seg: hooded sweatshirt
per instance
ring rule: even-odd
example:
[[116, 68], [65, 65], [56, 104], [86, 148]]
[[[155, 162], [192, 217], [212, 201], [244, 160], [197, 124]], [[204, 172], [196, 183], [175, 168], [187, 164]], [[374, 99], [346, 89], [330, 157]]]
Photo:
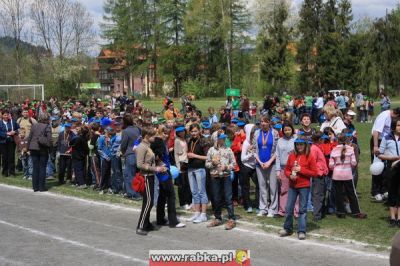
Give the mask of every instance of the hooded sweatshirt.
[[256, 164], [255, 153], [255, 147], [251, 152], [249, 149], [251, 145], [251, 138], [250, 140], [252, 128], [256, 125], [252, 124], [246, 124], [244, 130], [245, 128], [246, 138], [244, 142], [243, 141], [241, 156], [241, 160], [243, 164], [247, 167], [252, 168], [250, 169], [255, 169]]
[[287, 163], [288, 157], [290, 153], [294, 150], [294, 141], [295, 137], [293, 135], [289, 140], [285, 137], [280, 138], [277, 143], [276, 152], [276, 171], [284, 170]]

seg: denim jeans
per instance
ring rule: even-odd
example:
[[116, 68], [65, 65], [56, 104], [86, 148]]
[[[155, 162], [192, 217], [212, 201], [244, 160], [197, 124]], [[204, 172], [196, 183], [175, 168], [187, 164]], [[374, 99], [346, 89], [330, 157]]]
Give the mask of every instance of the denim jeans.
[[298, 228], [298, 232], [306, 233], [307, 221], [307, 200], [310, 188], [300, 188], [298, 189], [290, 187], [288, 193], [288, 199], [286, 207], [285, 220], [284, 225], [284, 229], [290, 232], [294, 231], [293, 230], [293, 218], [294, 208], [296, 200], [299, 195], [299, 207]]
[[111, 187], [114, 193], [119, 193], [122, 189], [123, 185], [122, 166], [121, 158], [117, 156], [112, 156], [111, 159], [111, 173], [112, 171]]
[[124, 180], [124, 183], [125, 191], [129, 197], [140, 197], [140, 194], [133, 190], [131, 186], [131, 181], [132, 183], [137, 170], [136, 165], [136, 155], [134, 154], [130, 154], [125, 157]]
[[55, 164], [56, 160], [56, 150], [58, 150], [54, 147], [52, 147], [51, 149], [50, 147], [49, 159], [47, 163], [46, 171], [46, 175], [47, 177], [52, 176], [54, 176], [55, 171], [56, 173], [56, 168]]
[[[226, 206], [228, 212], [228, 216], [230, 220], [231, 219], [235, 220], [236, 218], [234, 214], [234, 209], [232, 199], [232, 182], [230, 178], [228, 177], [224, 177], [226, 178], [213, 178], [211, 179], [214, 202], [215, 206], [214, 207], [214, 214], [216, 219], [222, 220], [221, 213], [222, 215], [222, 206]], [[224, 197], [224, 199], [222, 199], [222, 194]]]
[[198, 169], [188, 169], [188, 175], [190, 187], [192, 194], [192, 203], [195, 204], [206, 204], [208, 203], [208, 199], [206, 191], [206, 172], [204, 168], [200, 168]]
[[32, 160], [31, 156], [25, 155], [27, 156], [23, 156], [20, 158], [21, 160], [22, 165], [25, 178], [26, 177], [32, 177], [33, 167]]

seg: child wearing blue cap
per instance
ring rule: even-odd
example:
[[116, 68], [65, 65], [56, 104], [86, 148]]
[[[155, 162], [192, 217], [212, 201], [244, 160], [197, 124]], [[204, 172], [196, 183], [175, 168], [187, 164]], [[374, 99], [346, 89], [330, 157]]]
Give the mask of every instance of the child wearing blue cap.
[[289, 155], [285, 170], [285, 175], [289, 180], [290, 184], [288, 194], [288, 199], [285, 211], [285, 220], [283, 229], [279, 231], [279, 235], [282, 237], [290, 235], [293, 233], [293, 217], [294, 207], [298, 196], [299, 198], [299, 206], [298, 229], [297, 231], [299, 240], [303, 240], [306, 238], [307, 224], [307, 204], [310, 187], [310, 178], [317, 176], [317, 168], [314, 156], [310, 152], [308, 141], [300, 138], [295, 139], [295, 147], [294, 152]]
[[[213, 193], [212, 192], [214, 207], [214, 214], [215, 218], [208, 225], [208, 227], [214, 227], [222, 224], [222, 207], [225, 205], [227, 209], [229, 219], [225, 226], [225, 230], [231, 230], [236, 226], [233, 202], [232, 199], [232, 182], [230, 178], [231, 171], [235, 168], [236, 164], [234, 155], [231, 149], [226, 147], [225, 142], [227, 135], [223, 134], [219, 134], [216, 146], [209, 148], [207, 155], [206, 166], [210, 171], [211, 181]], [[224, 195], [224, 199], [222, 199], [221, 195]]]

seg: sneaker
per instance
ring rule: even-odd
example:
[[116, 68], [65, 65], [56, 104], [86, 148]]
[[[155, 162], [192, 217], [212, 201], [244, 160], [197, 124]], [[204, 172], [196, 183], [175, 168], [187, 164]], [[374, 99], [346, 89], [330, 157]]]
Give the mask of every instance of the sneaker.
[[399, 221], [397, 221], [394, 219], [390, 219], [389, 222], [389, 227], [396, 227], [398, 225]]
[[113, 195], [114, 193], [112, 189], [110, 187], [107, 192], [109, 195]]
[[182, 223], [179, 223], [175, 225], [174, 228], [182, 228], [186, 227], [186, 224]]
[[104, 193], [104, 190], [102, 190], [98, 193], [101, 195], [105, 194]]
[[342, 219], [347, 217], [345, 216], [347, 215], [338, 213], [336, 214], [337, 218]]
[[301, 240], [305, 240], [306, 238], [306, 234], [303, 232], [299, 232], [298, 235], [298, 239]]
[[214, 227], [222, 225], [222, 221], [219, 219], [214, 219], [206, 226], [209, 227]]
[[374, 197], [377, 202], [381, 202], [383, 199], [382, 195], [380, 194], [375, 195]]
[[367, 218], [367, 214], [363, 213], [359, 213], [351, 216], [354, 218], [361, 219], [363, 219]]
[[184, 209], [187, 210], [191, 210], [192, 206], [193, 205], [189, 204], [191, 205], [187, 204], [185, 206], [184, 204]]
[[200, 213], [195, 213], [192, 217], [187, 220], [188, 222], [192, 222], [197, 219], [200, 215]]
[[56, 179], [52, 176], [49, 176], [45, 179], [48, 180], [53, 180]]
[[236, 227], [236, 222], [234, 220], [230, 219], [229, 219], [226, 224], [225, 226], [225, 230], [231, 230]]
[[32, 180], [32, 177], [28, 177], [27, 180]]
[[194, 220], [193, 219], [193, 223], [197, 223], [196, 224], [200, 223], [205, 222], [207, 221], [207, 217], [206, 214], [202, 214], [199, 216]]
[[264, 211], [260, 210], [257, 214], [257, 217], [261, 217], [268, 214], [269, 213], [267, 213]]
[[386, 192], [382, 195], [383, 199], [388, 199], [388, 192]]
[[268, 218], [274, 218], [274, 214], [272, 212], [268, 212], [267, 217]]
[[253, 211], [252, 207], [250, 207], [246, 209], [247, 214], [248, 213], [252, 213]]
[[280, 237], [284, 237], [288, 236], [292, 234], [293, 233], [285, 229], [281, 229], [278, 234], [279, 234]]
[[83, 185], [78, 186], [78, 189], [87, 189], [87, 185], [85, 184]]

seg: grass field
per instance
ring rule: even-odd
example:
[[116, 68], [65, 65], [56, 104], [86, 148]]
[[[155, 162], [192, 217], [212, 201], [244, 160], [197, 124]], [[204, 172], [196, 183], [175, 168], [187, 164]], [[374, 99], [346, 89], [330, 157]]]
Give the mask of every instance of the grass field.
[[[370, 158], [369, 155], [369, 141], [372, 124], [366, 124], [356, 123], [361, 151], [361, 158], [359, 168], [359, 179], [357, 191], [360, 193], [360, 206], [362, 211], [368, 214], [368, 218], [364, 220], [359, 220], [348, 217], [340, 220], [331, 215], [320, 222], [316, 223], [312, 221], [312, 215], [308, 215], [308, 231], [310, 232], [324, 235], [328, 237], [340, 237], [365, 242], [371, 244], [386, 246], [390, 246], [392, 238], [399, 228], [389, 228], [387, 223], [388, 209], [383, 204], [374, 202], [370, 197], [371, 177], [369, 173]], [[97, 200], [130, 205], [135, 205], [139, 206], [141, 202], [133, 202], [116, 195], [100, 195], [90, 189], [83, 190], [79, 190], [69, 185], [57, 186], [55, 181], [48, 182], [50, 191], [62, 194]], [[282, 226], [283, 222], [283, 218], [259, 218], [252, 214], [246, 214], [242, 208], [236, 208], [236, 212], [243, 220], [259, 222], [262, 225], [269, 225]], [[0, 177], [0, 182], [12, 185], [27, 187], [31, 187], [30, 182], [24, 180], [19, 176], [12, 178], [8, 178]], [[219, 107], [225, 102], [221, 100], [208, 99], [194, 102], [201, 110], [205, 111], [210, 106]], [[159, 110], [161, 101], [145, 101], [144, 105], [153, 110]], [[396, 102], [396, 106], [400, 106], [400, 102]], [[271, 230], [266, 227], [265, 230]]]

